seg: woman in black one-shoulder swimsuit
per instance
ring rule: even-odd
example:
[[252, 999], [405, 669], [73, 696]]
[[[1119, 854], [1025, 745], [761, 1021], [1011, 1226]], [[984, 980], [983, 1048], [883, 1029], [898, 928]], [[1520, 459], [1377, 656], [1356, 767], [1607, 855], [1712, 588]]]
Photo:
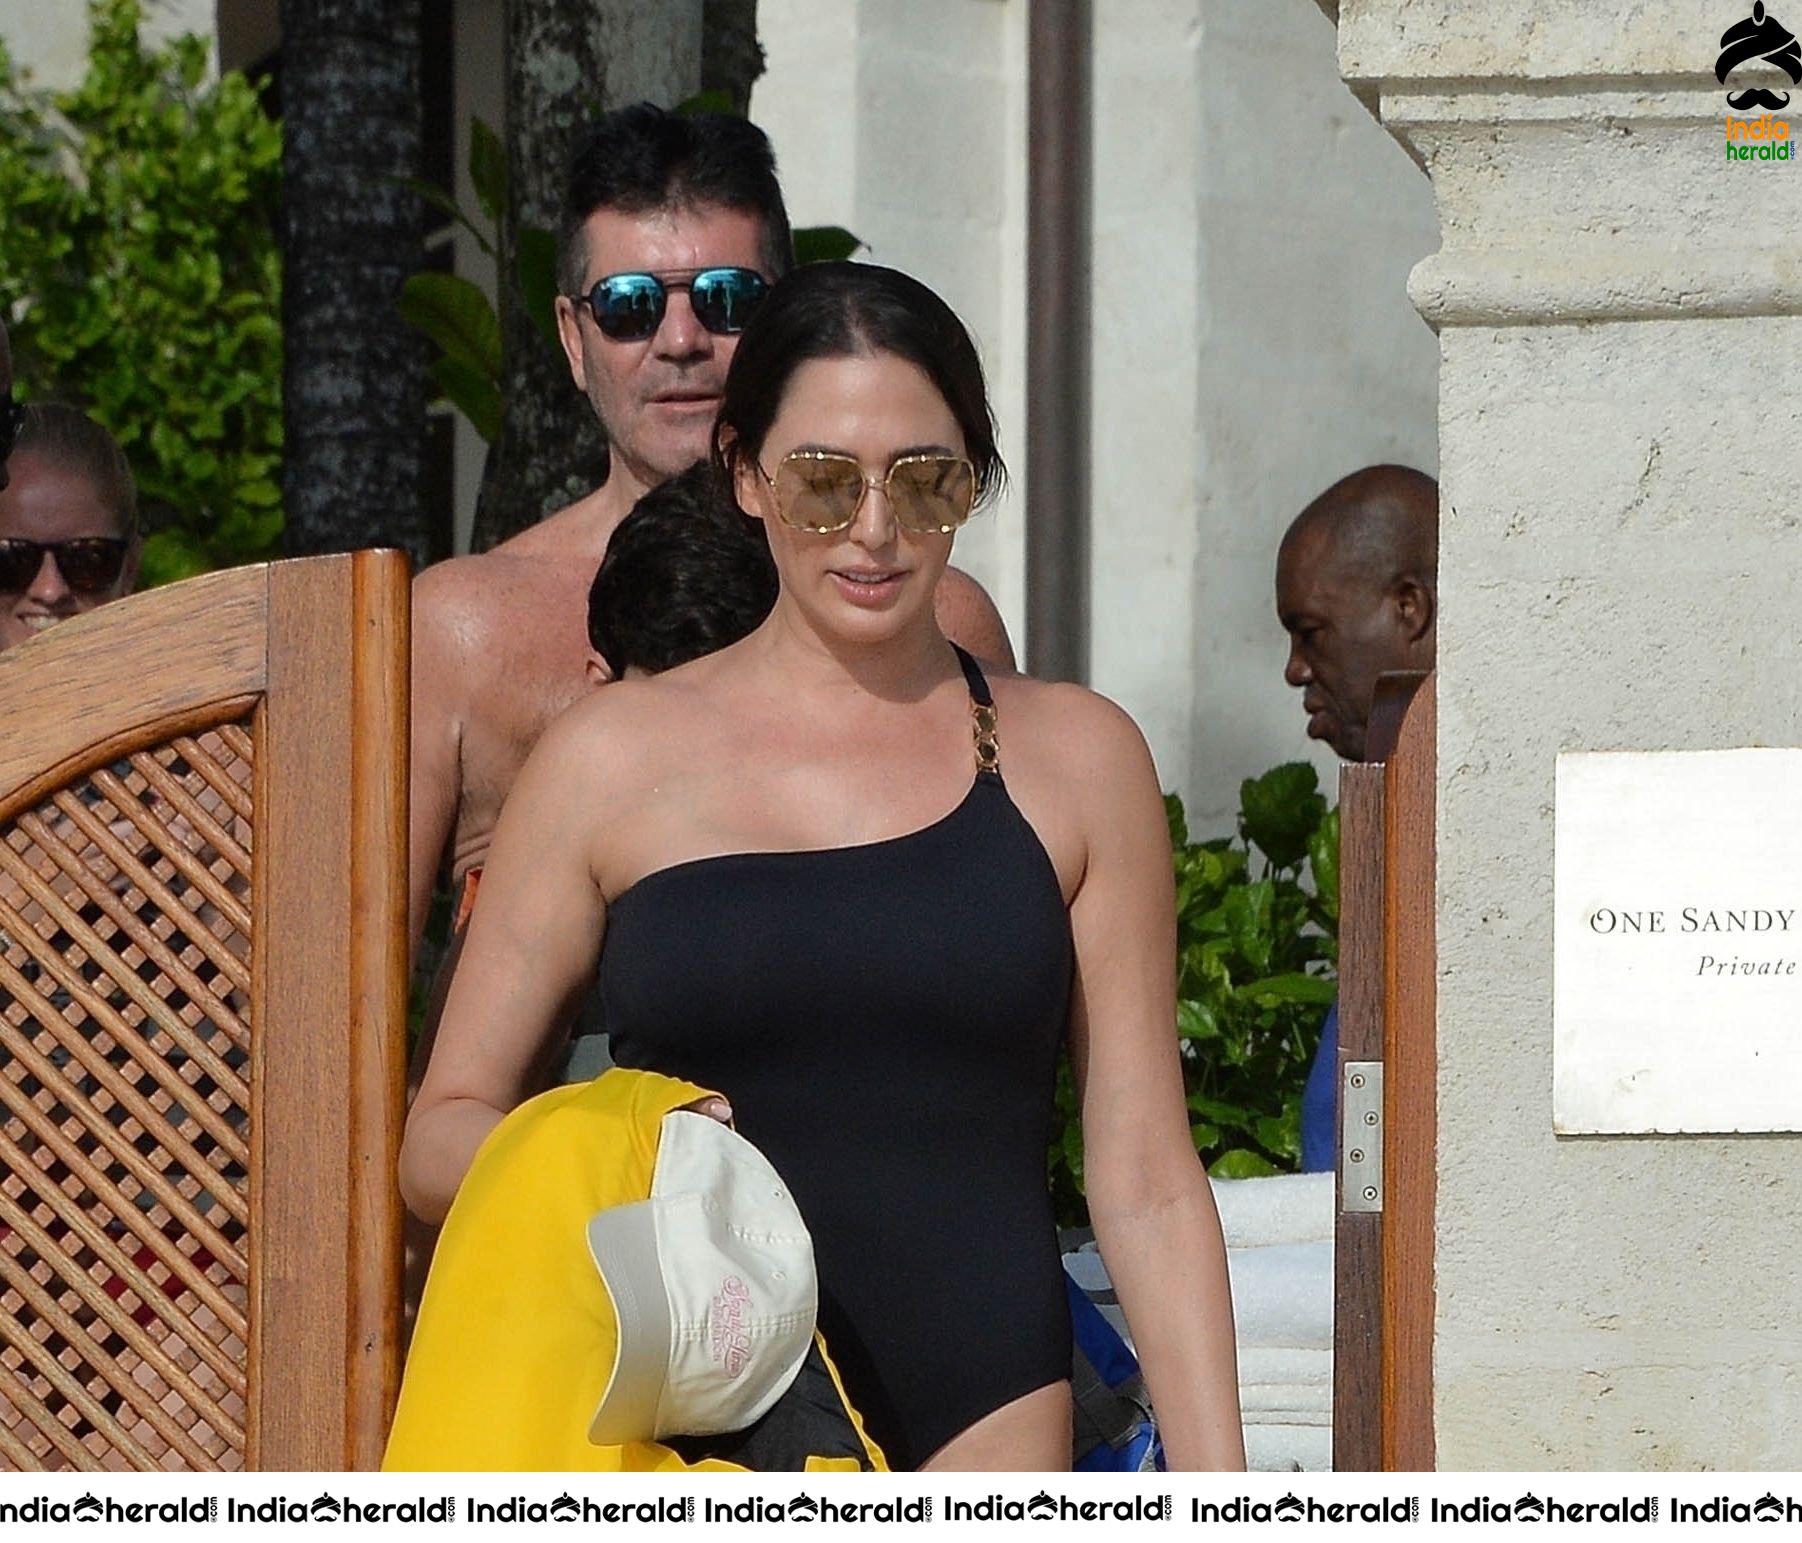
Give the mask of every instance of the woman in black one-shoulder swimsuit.
[[738, 342], [720, 414], [716, 463], [745, 513], [764, 522], [782, 586], [774, 612], [743, 642], [648, 682], [615, 684], [559, 721], [534, 753], [504, 812], [434, 1058], [408, 1128], [402, 1179], [417, 1210], [442, 1212], [483, 1134], [530, 1090], [531, 1066], [595, 966], [617, 1060], [721, 1089], [736, 1124], [785, 1175], [815, 1240], [823, 1327], [853, 1398], [895, 1467], [1051, 1468], [1069, 1463], [1070, 1327], [1044, 1173], [1056, 1057], [1067, 1036], [1083, 1102], [1090, 1207], [1138, 1343], [1173, 1465], [1242, 1463], [1224, 1252], [1207, 1184], [1189, 1142], [1173, 1028], [1173, 905], [1161, 799], [1143, 742], [1119, 710], [1084, 691], [985, 672], [939, 633], [931, 602], [957, 527], [1000, 476], [975, 349], [955, 317], [923, 286], [889, 270], [842, 263], [804, 268], [778, 285]]
[[[598, 979], [615, 1060], [729, 1091], [737, 1126], [787, 1177], [813, 1235], [822, 1291], [820, 1324], [875, 1438], [897, 1467], [912, 1467], [990, 1410], [1070, 1375], [1070, 1323], [1044, 1174], [1054, 1070], [1067, 1016], [1071, 957], [1069, 923], [1054, 867], [992, 764], [978, 767], [972, 741], [970, 791], [944, 819], [898, 838], [831, 849], [726, 854], [658, 869], [614, 899]], [[848, 949], [831, 918], [897, 946]], [[993, 703], [977, 665], [961, 655], [974, 708]]]

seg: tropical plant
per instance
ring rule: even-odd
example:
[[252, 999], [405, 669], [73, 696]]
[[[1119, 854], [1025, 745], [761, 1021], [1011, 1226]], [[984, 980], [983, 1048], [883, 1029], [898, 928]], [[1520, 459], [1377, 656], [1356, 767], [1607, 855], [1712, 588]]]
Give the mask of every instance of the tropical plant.
[[[492, 445], [499, 436], [502, 417], [502, 354], [500, 322], [494, 304], [476, 282], [454, 273], [423, 271], [407, 278], [398, 302], [402, 316], [439, 349], [429, 371], [439, 396], [463, 413], [486, 444]], [[449, 192], [422, 180], [409, 186], [462, 226], [490, 260], [497, 260], [496, 236], [505, 202], [506, 176], [505, 149], [492, 127], [478, 116], [471, 116], [468, 168], [483, 224], [463, 209]], [[533, 326], [547, 344], [555, 345], [555, 240], [547, 230], [521, 230], [514, 282]]]
[[20, 397], [58, 397], [80, 403], [119, 437], [138, 481], [150, 534], [142, 562], [145, 583], [160, 583], [213, 567], [272, 555], [282, 530], [280, 264], [274, 225], [280, 198], [281, 134], [249, 81], [235, 71], [211, 78], [207, 42], [187, 35], [150, 48], [140, 39], [141, 0], [89, 0], [90, 47], [85, 78], [71, 91], [36, 90], [0, 45], [0, 309], [10, 326]]
[[[1333, 976], [1338, 910], [1338, 814], [1329, 809], [1311, 765], [1291, 762], [1242, 783], [1237, 835], [1191, 843], [1180, 798], [1165, 796], [1176, 875], [1178, 967], [1176, 1029], [1194, 1145], [1211, 1174], [1222, 1177], [1248, 1177], [1293, 1170], [1300, 1159], [1300, 1096], [1336, 986]], [[1059, 1068], [1057, 1122], [1048, 1164], [1060, 1226], [1085, 1225], [1080, 1122], [1067, 1063]]]

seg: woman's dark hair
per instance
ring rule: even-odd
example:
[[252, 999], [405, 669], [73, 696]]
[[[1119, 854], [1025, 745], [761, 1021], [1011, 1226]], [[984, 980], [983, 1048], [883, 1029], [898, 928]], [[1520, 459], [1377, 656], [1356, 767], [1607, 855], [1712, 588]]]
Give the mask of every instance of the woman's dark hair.
[[59, 401], [38, 401], [24, 405], [12, 454], [13, 462], [29, 453], [86, 479], [99, 501], [116, 522], [121, 535], [131, 538], [137, 531], [137, 489], [130, 467], [120, 444], [104, 426], [77, 407]]
[[918, 280], [892, 269], [851, 261], [800, 266], [777, 284], [755, 312], [737, 344], [724, 386], [712, 453], [716, 473], [730, 489], [734, 464], [742, 457], [758, 458], [796, 369], [813, 360], [889, 353], [913, 363], [933, 382], [959, 424], [975, 472], [978, 505], [993, 495], [1005, 480], [980, 360], [967, 330], [945, 301]]

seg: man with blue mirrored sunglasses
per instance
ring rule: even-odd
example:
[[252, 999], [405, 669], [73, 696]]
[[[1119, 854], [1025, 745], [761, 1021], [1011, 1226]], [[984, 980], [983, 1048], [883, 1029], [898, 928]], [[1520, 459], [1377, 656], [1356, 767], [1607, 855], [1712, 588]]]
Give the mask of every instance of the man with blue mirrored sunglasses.
[[415, 587], [410, 901], [413, 938], [419, 937], [435, 878], [446, 869], [458, 887], [481, 863], [506, 790], [549, 719], [587, 690], [586, 594], [609, 536], [641, 495], [705, 456], [719, 394], [743, 318], [792, 261], [789, 225], [766, 137], [743, 119], [707, 114], [679, 116], [642, 104], [599, 117], [585, 132], [572, 158], [559, 237], [557, 322], [573, 378], [591, 404], [609, 442], [611, 470], [605, 483], [487, 554], [443, 562], [421, 573]]
[[585, 306], [603, 335], [617, 341], [641, 341], [654, 336], [662, 325], [671, 292], [686, 293], [697, 320], [708, 332], [722, 337], [740, 333], [767, 291], [767, 282], [756, 269], [726, 266], [665, 273], [631, 272], [603, 276], [587, 292], [564, 297], [579, 311]]

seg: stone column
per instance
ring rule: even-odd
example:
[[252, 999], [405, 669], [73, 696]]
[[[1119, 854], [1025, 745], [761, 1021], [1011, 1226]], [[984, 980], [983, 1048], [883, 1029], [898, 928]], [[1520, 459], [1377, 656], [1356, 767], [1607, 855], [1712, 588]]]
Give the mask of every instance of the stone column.
[[[1725, 91], [1713, 77], [1721, 32], [1748, 14], [1751, 0], [1656, 0], [1576, 5], [1567, 0], [1344, 0], [1339, 19], [1341, 73], [1433, 178], [1443, 245], [1413, 271], [1410, 296], [1440, 337], [1442, 533], [1439, 718], [1439, 1149], [1435, 1350], [1437, 1458], [1442, 1468], [1791, 1468], [1802, 1445], [1802, 1344], [1794, 1262], [1802, 1200], [1802, 1140], [1793, 1137], [1556, 1139], [1551, 1124], [1553, 773], [1559, 751], [1802, 744], [1802, 450], [1794, 359], [1802, 341], [1802, 170], [1793, 162], [1728, 158]], [[1802, 31], [1802, 0], [1774, 0], [1778, 17]], [[1802, 137], [1802, 91], [1783, 116]]]

